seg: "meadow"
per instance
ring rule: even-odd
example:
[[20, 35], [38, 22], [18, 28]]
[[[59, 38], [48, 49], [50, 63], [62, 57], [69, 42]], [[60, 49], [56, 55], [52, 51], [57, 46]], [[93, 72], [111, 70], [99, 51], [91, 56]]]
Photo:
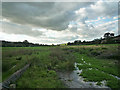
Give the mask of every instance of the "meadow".
[[111, 88], [120, 88], [119, 84], [120, 80], [118, 78], [120, 77], [119, 70], [119, 59], [120, 61], [119, 53], [119, 49], [118, 51], [119, 46], [116, 44], [107, 44], [103, 45], [83, 45], [69, 46], [65, 45], [59, 46], [51, 46], [31, 47], [3, 47], [2, 50], [2, 79], [3, 81], [7, 79], [8, 77], [28, 63], [31, 63], [31, 65], [26, 71], [17, 81], [13, 82], [12, 83], [16, 84], [16, 88], [67, 88], [59, 78], [57, 73], [60, 72], [71, 72], [75, 69], [74, 64], [75, 62], [80, 64], [78, 65], [77, 65], [82, 72], [83, 73], [77, 73], [80, 74], [78, 75], [83, 77], [85, 82], [91, 81], [96, 82], [97, 82], [97, 85], [101, 85], [101, 83], [104, 79], [106, 82], [106, 86], [110, 87]]

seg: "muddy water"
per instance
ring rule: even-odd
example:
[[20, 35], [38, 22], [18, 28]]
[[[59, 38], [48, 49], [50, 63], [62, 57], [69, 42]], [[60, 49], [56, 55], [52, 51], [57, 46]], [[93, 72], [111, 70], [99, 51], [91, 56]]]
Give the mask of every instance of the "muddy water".
[[105, 88], [105, 90], [108, 89], [106, 90], [111, 90], [109, 87], [105, 86], [106, 81], [102, 81], [101, 83], [103, 84], [101, 86], [95, 85], [98, 83], [96, 82], [88, 82], [82, 81], [85, 79], [81, 77], [83, 76], [79, 76], [79, 74], [83, 71], [78, 69], [80, 68], [77, 67], [77, 63], [75, 63], [75, 68], [77, 69], [71, 72], [59, 72], [58, 74], [60, 79], [62, 80], [66, 87], [71, 88]]

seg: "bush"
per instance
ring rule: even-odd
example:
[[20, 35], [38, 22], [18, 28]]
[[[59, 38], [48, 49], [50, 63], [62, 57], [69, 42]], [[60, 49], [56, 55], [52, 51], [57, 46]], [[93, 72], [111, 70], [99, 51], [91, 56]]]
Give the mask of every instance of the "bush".
[[91, 52], [91, 55], [96, 56], [100, 55], [102, 53], [98, 52], [94, 51], [95, 52]]
[[21, 57], [16, 57], [16, 60], [21, 60], [23, 58]]

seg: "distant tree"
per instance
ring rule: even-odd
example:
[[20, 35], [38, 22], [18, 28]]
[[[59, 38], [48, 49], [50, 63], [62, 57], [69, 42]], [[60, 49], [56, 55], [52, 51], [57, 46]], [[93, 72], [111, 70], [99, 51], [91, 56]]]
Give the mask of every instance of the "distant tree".
[[78, 40], [79, 44], [81, 43], [81, 40]]
[[87, 42], [85, 41], [84, 39], [83, 43]]
[[104, 34], [104, 38], [106, 38], [110, 37], [110, 33], [109, 32]]
[[77, 39], [75, 42], [74, 40], [74, 44], [77, 45], [78, 43]]
[[67, 45], [71, 45], [70, 41], [69, 43], [68, 41]]
[[105, 42], [106, 44], [110, 44], [115, 43], [114, 38], [113, 40], [114, 34], [115, 33], [108, 33], [110, 32], [104, 34], [104, 36], [106, 41]]
[[93, 40], [94, 44], [100, 44], [101, 43], [101, 39], [95, 39]]
[[110, 37], [114, 37], [114, 33], [110, 33]]
[[25, 46], [26, 47], [30, 46], [29, 45], [29, 42], [26, 40], [24, 40], [23, 43]]
[[108, 33], [110, 32], [104, 34], [104, 38], [114, 37], [114, 33]]
[[24, 40], [23, 43], [30, 43], [26, 40]]

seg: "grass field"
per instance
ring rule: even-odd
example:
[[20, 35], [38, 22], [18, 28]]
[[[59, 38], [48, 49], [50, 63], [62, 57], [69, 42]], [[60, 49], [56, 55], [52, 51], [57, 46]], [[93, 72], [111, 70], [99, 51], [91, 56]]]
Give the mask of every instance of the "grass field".
[[113, 75], [119, 77], [120, 77], [120, 75], [118, 71], [119, 67], [119, 65], [118, 63], [120, 59], [119, 55], [118, 46], [117, 44], [111, 44], [109, 45], [81, 45], [73, 46], [60, 46], [46, 47], [48, 46], [42, 47], [3, 47], [2, 50], [2, 77], [3, 81], [5, 80], [16, 71], [23, 67], [24, 66], [28, 63], [32, 63], [32, 64], [22, 76], [23, 77], [19, 78], [16, 82], [12, 82], [16, 84], [17, 88], [63, 88], [65, 87], [61, 81], [59, 79], [57, 75], [57, 72], [62, 72], [73, 71], [74, 69], [74, 63], [76, 62], [82, 64], [77, 66], [81, 69], [83, 70], [81, 74], [79, 75], [85, 78], [84, 81], [90, 81], [99, 82], [96, 84], [101, 85], [101, 81], [106, 80], [106, 85], [112, 88], [120, 88], [119, 84], [120, 80], [119, 80], [114, 77], [110, 75]]
[[98, 84], [99, 86], [101, 82], [105, 80], [106, 81], [107, 81], [106, 85], [112, 88], [120, 88], [119, 84], [120, 82], [120, 80], [119, 80], [112, 76], [113, 75], [119, 77], [120, 77], [119, 68], [119, 62], [120, 58], [119, 56], [118, 45], [85, 45], [81, 46], [71, 46], [67, 48], [63, 47], [65, 51], [66, 49], [68, 52], [72, 52], [75, 56], [76, 58], [76, 62], [81, 64], [79, 65], [78, 66], [81, 71], [82, 68], [82, 73], [79, 75], [83, 77], [85, 81], [91, 81], [98, 82]]

